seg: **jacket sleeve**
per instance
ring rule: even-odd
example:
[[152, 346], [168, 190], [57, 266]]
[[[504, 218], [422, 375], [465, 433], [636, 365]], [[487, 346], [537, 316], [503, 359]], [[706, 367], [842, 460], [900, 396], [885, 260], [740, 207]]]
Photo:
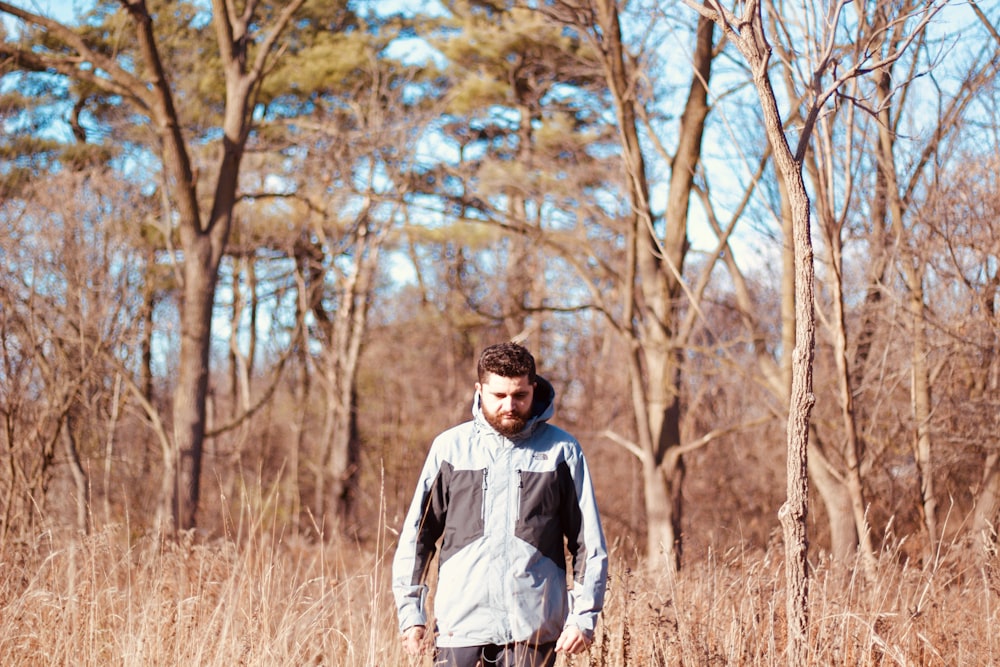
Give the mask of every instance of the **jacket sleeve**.
[[415, 625], [427, 625], [427, 618], [425, 606], [428, 589], [425, 579], [429, 565], [436, 551], [436, 544], [443, 531], [447, 511], [446, 490], [442, 481], [440, 460], [435, 456], [435, 449], [433, 445], [424, 465], [411, 503], [401, 530], [392, 568], [392, 586], [395, 599], [400, 630], [404, 630]]
[[607, 549], [589, 469], [579, 445], [575, 441], [567, 460], [573, 487], [569, 497], [576, 500], [566, 504], [564, 522], [568, 550], [572, 560], [574, 585], [569, 594], [570, 609], [566, 624], [576, 626], [589, 638], [593, 638], [598, 615], [602, 611], [607, 578]]

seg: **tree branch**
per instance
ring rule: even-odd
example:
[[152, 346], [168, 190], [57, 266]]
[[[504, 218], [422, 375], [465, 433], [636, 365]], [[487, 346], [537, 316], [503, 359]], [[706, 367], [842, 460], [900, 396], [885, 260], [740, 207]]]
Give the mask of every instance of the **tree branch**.
[[652, 454], [643, 451], [636, 443], [623, 437], [610, 429], [606, 429], [599, 434], [620, 446], [633, 455], [640, 461], [644, 461], [649, 458]]
[[[47, 17], [29, 12], [6, 2], [0, 2], [0, 13], [7, 14], [45, 30], [47, 34], [60, 40], [67, 46], [76, 51], [77, 56], [57, 56], [38, 51], [36, 44], [21, 45], [0, 40], [0, 55], [7, 55], [34, 71], [44, 71], [51, 69], [67, 76], [75, 77], [111, 94], [120, 95], [136, 101], [143, 109], [152, 110], [154, 103], [152, 95], [134, 75], [124, 70], [113, 60], [91, 48], [81, 36], [65, 25]], [[88, 62], [93, 68], [84, 68]], [[108, 78], [101, 76], [101, 72], [106, 73]]]
[[756, 419], [741, 423], [715, 429], [690, 442], [681, 445], [674, 449], [672, 453], [678, 456], [697, 450], [726, 435], [756, 426], [765, 423], [774, 417], [770, 415], [766, 415]]
[[[801, 163], [807, 149], [812, 129], [825, 104], [847, 81], [888, 66], [899, 60], [916, 37], [922, 34], [930, 20], [947, 5], [947, 0], [936, 2], [932, 0], [924, 5], [923, 14], [919, 22], [902, 41], [898, 48], [884, 58], [869, 62], [865, 57], [855, 63], [823, 90], [817, 89], [817, 94], [806, 117], [795, 153], [795, 159]], [[818, 79], [831, 60], [828, 53], [814, 71], [814, 78]], [[905, 15], [895, 19], [886, 26], [884, 30], [906, 21], [912, 15]]]

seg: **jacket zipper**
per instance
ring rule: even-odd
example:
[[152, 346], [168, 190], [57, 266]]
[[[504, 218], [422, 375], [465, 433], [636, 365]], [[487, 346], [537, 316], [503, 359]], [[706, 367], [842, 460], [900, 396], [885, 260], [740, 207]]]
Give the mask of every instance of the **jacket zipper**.
[[521, 499], [523, 486], [523, 478], [521, 469], [517, 469], [516, 472], [518, 480], [517, 485], [517, 490], [515, 502], [515, 526], [520, 520]]
[[482, 493], [481, 513], [481, 517], [485, 526], [486, 514], [486, 508], [487, 496], [488, 482], [487, 478], [488, 474], [488, 469], [483, 469]]

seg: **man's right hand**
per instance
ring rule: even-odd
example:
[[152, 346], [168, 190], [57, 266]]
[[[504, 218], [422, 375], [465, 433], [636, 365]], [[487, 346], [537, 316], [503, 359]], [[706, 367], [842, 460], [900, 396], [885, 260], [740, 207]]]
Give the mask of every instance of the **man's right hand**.
[[425, 626], [421, 625], [417, 625], [407, 628], [402, 635], [402, 642], [404, 650], [411, 656], [417, 656], [423, 653], [424, 648], [423, 643], [425, 632]]

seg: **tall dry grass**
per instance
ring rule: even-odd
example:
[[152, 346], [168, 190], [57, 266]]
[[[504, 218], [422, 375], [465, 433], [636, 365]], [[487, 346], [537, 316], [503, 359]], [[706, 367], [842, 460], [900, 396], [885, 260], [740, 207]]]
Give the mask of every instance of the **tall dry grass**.
[[[400, 651], [388, 582], [392, 540], [381, 539], [374, 547], [309, 543], [283, 535], [277, 528], [247, 527], [222, 540], [200, 542], [190, 537], [178, 541], [131, 536], [127, 526], [114, 526], [88, 537], [58, 537], [53, 533], [40, 534], [32, 543], [3, 544], [0, 572], [0, 662], [7, 666], [48, 665], [318, 665], [359, 666], [430, 665], [430, 658], [412, 662]], [[811, 663], [818, 665], [1000, 665], [1000, 583], [995, 562], [983, 564], [954, 546], [928, 567], [913, 566], [891, 549], [882, 554], [877, 575], [870, 583], [830, 562], [816, 563], [811, 581]], [[609, 595], [596, 640], [588, 655], [560, 659], [560, 665], [785, 665], [783, 576], [780, 562], [770, 554], [754, 556], [732, 552], [690, 565], [674, 581], [627, 569], [620, 555], [613, 551]]]

